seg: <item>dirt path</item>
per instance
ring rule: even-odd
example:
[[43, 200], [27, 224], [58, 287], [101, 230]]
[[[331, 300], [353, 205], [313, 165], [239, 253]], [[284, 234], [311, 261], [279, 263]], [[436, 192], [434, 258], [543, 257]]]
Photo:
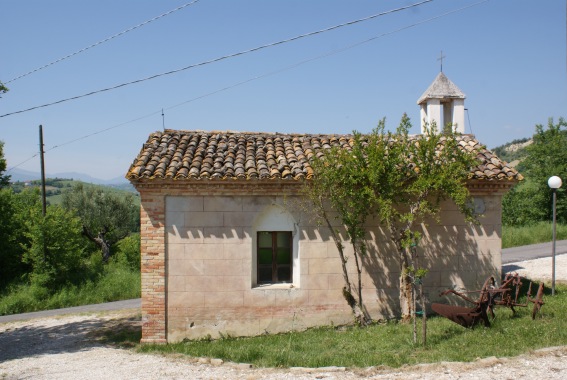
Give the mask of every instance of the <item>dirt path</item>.
[[106, 378], [119, 379], [244, 379], [248, 380], [271, 379], [354, 379], [366, 378], [373, 379], [426, 379], [437, 380], [463, 378], [482, 379], [532, 379], [536, 378], [555, 379], [567, 379], [567, 347], [560, 347], [537, 351], [529, 355], [509, 359], [503, 358], [489, 358], [470, 363], [443, 363], [406, 367], [401, 369], [369, 368], [352, 371], [344, 368], [310, 369], [251, 369], [242, 364], [225, 363], [217, 365], [193, 358], [138, 354], [125, 349], [111, 348], [100, 343], [93, 332], [104, 329], [139, 325], [139, 316], [130, 312], [112, 312], [104, 314], [74, 315], [57, 318], [46, 318], [22, 322], [12, 322], [0, 325], [0, 379], [102, 379]]
[[552, 348], [535, 352], [529, 355], [510, 359], [502, 358], [488, 358], [472, 363], [441, 363], [407, 367], [400, 369], [369, 368], [352, 371], [342, 368], [312, 369], [251, 369], [242, 364], [226, 363], [214, 365], [203, 360], [181, 357], [168, 357], [157, 355], [137, 354], [125, 349], [114, 348], [101, 344], [93, 333], [105, 329], [139, 325], [139, 316], [131, 311], [46, 318], [22, 322], [12, 322], [0, 325], [0, 379], [101, 379], [105, 378], [120, 379], [171, 379], [180, 378], [203, 379], [358, 379], [362, 377], [373, 379], [433, 379], [437, 380], [461, 378], [492, 379], [531, 379], [535, 378], [562, 379], [567, 378], [567, 347]]
[[[75, 315], [55, 316], [29, 320], [0, 323], [0, 379], [129, 379], [244, 379], [248, 380], [273, 379], [402, 379], [406, 380], [417, 379], [443, 380], [448, 379], [567, 379], [567, 346], [550, 348], [514, 358], [487, 358], [471, 363], [440, 363], [405, 367], [401, 369], [374, 368], [351, 370], [343, 368], [309, 369], [255, 369], [243, 364], [209, 362], [203, 359], [142, 354], [105, 345], [98, 339], [101, 330], [120, 329], [139, 326], [139, 315], [137, 310], [127, 310]], [[535, 278], [546, 278], [550, 266], [539, 259], [518, 263], [511, 263], [508, 268], [515, 271], [527, 271]], [[556, 278], [560, 281], [567, 281], [567, 254], [557, 257]]]

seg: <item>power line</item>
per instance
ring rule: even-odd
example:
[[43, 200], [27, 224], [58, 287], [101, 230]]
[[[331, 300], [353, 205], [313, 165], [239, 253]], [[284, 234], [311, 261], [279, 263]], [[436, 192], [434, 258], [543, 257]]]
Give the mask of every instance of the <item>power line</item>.
[[375, 14], [367, 17], [351, 21], [336, 25], [323, 29], [303, 34], [283, 40], [234, 53], [226, 55], [177, 69], [153, 75], [148, 77], [126, 82], [113, 86], [89, 92], [84, 94], [29, 108], [0, 115], [0, 118], [58, 104], [69, 101], [78, 99], [100, 93], [113, 90], [130, 85], [146, 81], [160, 77], [172, 74], [228, 59], [287, 43], [304, 38], [334, 30], [343, 27], [366, 21], [389, 14], [419, 6], [434, 0], [423, 0], [423, 1], [406, 6]]
[[35, 154], [23, 161], [18, 164], [11, 167], [6, 170], [6, 174], [7, 173], [20, 166], [31, 160], [39, 155], [39, 152]]
[[[418, 26], [481, 4], [490, 0], [483, 0], [476, 3], [450, 11], [444, 13], [376, 36], [367, 39], [348, 46], [319, 55], [280, 69], [259, 75], [207, 93], [190, 99], [172, 106], [165, 108], [107, 128], [79, 137], [54, 146], [44, 151], [46, 153], [58, 148], [71, 144], [125, 125], [157, 115], [163, 115], [164, 110], [169, 110], [204, 98], [251, 82], [260, 79], [280, 73], [297, 67], [307, 63], [340, 53], [389, 35]], [[39, 153], [36, 154], [22, 162], [5, 170], [8, 172], [20, 166], [38, 156]], [[470, 125], [470, 117], [469, 119], [469, 127]]]
[[156, 111], [149, 114], [118, 124], [98, 131], [79, 137], [57, 145], [55, 145], [45, 151], [48, 152], [53, 150], [76, 142], [82, 140], [89, 138], [94, 136], [122, 126], [128, 124], [141, 120], [160, 113], [160, 111]]
[[42, 66], [9, 80], [4, 83], [6, 84], [12, 82], [27, 76], [41, 70], [86, 51], [97, 46], [141, 27], [166, 16], [171, 14], [184, 8], [194, 4], [200, 0], [194, 0], [194, 1], [187, 3], [176, 8], [137, 25], [129, 28], [123, 31], [113, 35], [104, 39], [79, 50], [65, 56]]
[[302, 61], [283, 68], [256, 76], [248, 79], [213, 91], [193, 98], [178, 104], [165, 108], [165, 110], [169, 110], [194, 101], [210, 96], [214, 94], [228, 90], [247, 83], [283, 72], [297, 67], [307, 63], [334, 55], [373, 41], [380, 38], [418, 26], [461, 11], [481, 4], [490, 1], [488, 0], [483, 0], [476, 3], [429, 18], [376, 36], [367, 39], [342, 48], [337, 49]]
[[[141, 120], [145, 119], [159, 113], [159, 111], [151, 113], [110, 127], [100, 130], [94, 132], [74, 139], [69, 140], [60, 144], [55, 145], [48, 149], [44, 150], [44, 153], [46, 153], [61, 147], [83, 140], [94, 136], [122, 126], [128, 124]], [[26, 163], [39, 155], [39, 152], [32, 155], [32, 156], [16, 165], [12, 166], [6, 170], [7, 173]]]

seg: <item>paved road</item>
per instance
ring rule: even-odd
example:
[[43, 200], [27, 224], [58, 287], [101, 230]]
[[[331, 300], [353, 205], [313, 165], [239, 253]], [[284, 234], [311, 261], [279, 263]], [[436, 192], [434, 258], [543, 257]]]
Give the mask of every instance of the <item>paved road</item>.
[[[522, 261], [529, 260], [551, 256], [552, 250], [552, 242], [544, 243], [524, 246], [504, 249], [502, 251], [502, 263], [505, 264]], [[567, 254], [567, 240], [561, 240], [556, 242], [556, 255]]]
[[[131, 300], [119, 301], [101, 304], [89, 305], [60, 309], [4, 316], [0, 316], [0, 323], [22, 320], [27, 320], [35, 318], [48, 317], [57, 315], [83, 313], [114, 310], [129, 309], [141, 309], [141, 299], [133, 299]], [[527, 260], [551, 256], [552, 246], [551, 242], [539, 244], [510, 248], [502, 249], [502, 263], [505, 264]], [[556, 255], [567, 254], [567, 240], [556, 241]]]
[[130, 300], [119, 301], [99, 304], [87, 305], [82, 306], [34, 312], [12, 315], [0, 316], [0, 323], [15, 321], [27, 320], [37, 318], [41, 318], [67, 314], [74, 314], [105, 311], [128, 309], [141, 309], [141, 299], [132, 299]]

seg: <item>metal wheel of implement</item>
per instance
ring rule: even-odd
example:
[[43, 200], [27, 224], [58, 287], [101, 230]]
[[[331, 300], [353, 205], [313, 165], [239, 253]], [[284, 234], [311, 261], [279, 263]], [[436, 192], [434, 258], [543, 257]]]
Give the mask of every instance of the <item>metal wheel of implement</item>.
[[532, 319], [534, 320], [537, 314], [541, 309], [542, 305], [544, 304], [543, 300], [544, 286], [543, 281], [539, 286], [535, 299], [531, 301], [534, 303], [533, 311], [532, 312]]

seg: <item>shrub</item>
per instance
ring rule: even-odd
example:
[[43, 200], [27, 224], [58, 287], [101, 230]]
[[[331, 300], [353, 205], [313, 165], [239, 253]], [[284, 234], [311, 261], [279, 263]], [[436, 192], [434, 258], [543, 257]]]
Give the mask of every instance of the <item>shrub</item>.
[[76, 283], [80, 281], [84, 267], [84, 246], [81, 234], [81, 225], [80, 220], [62, 208], [55, 206], [50, 206], [44, 218], [39, 209], [31, 210], [30, 217], [26, 222], [26, 230], [24, 234], [29, 240], [28, 244], [24, 244], [25, 252], [23, 256], [23, 261], [29, 264], [32, 269], [29, 278], [32, 284], [41, 286], [51, 289], [56, 289], [67, 283]]
[[140, 233], [135, 233], [128, 236], [121, 240], [117, 244], [117, 250], [114, 256], [114, 261], [119, 264], [123, 265], [136, 271], [140, 271]]

